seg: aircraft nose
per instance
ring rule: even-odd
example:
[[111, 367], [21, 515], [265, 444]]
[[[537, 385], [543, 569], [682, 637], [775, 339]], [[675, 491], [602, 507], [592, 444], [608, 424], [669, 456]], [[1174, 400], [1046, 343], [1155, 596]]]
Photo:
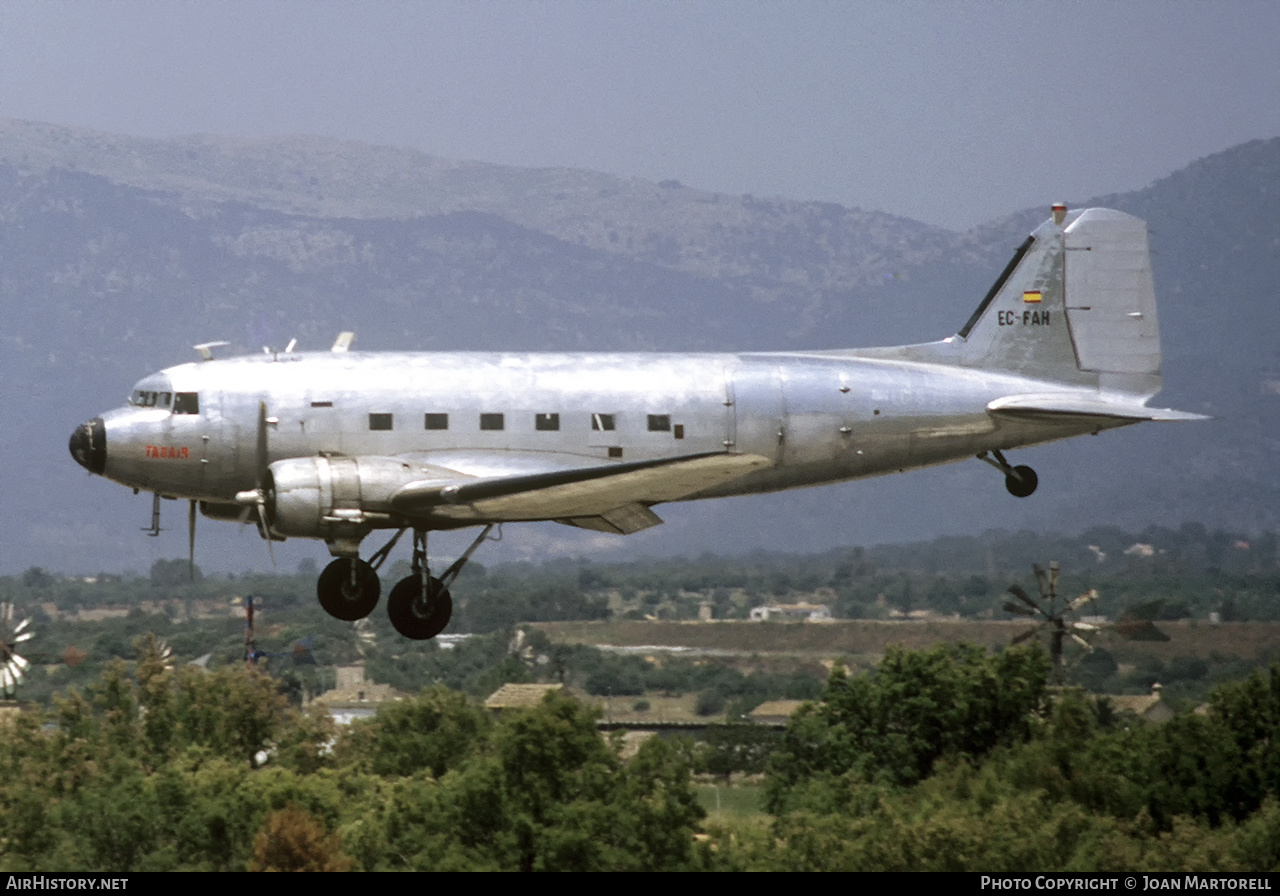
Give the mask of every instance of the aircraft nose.
[[77, 462], [92, 473], [102, 474], [105, 468], [106, 456], [106, 441], [104, 420], [100, 417], [96, 417], [80, 425], [72, 434], [69, 444], [70, 453]]

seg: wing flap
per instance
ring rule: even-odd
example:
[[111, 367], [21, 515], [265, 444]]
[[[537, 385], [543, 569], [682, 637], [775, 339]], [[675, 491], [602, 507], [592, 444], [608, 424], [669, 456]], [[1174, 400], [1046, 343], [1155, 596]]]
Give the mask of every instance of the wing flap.
[[1049, 393], [1045, 394], [1023, 394], [1006, 396], [989, 402], [986, 409], [994, 414], [1049, 421], [1060, 419], [1066, 422], [1087, 418], [1104, 420], [1178, 422], [1210, 419], [1202, 415], [1169, 409], [1150, 408], [1123, 395], [1112, 397], [1102, 394]]
[[626, 463], [605, 464], [516, 475], [478, 478], [462, 482], [443, 483], [435, 478], [408, 483], [391, 496], [391, 507], [407, 516], [479, 521], [560, 520], [601, 517], [613, 532], [657, 524], [630, 511], [613, 518], [616, 511], [636, 505], [642, 509], [654, 504], [677, 500], [731, 480], [768, 465], [768, 459], [754, 455], [709, 453]]
[[628, 535], [663, 523], [662, 519], [650, 509], [642, 504], [632, 503], [597, 516], [557, 519], [556, 522], [575, 527], [614, 534]]

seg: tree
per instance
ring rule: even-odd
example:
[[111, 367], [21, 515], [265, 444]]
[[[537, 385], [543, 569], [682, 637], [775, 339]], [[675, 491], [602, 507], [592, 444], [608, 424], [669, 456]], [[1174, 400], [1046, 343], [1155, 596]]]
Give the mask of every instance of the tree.
[[771, 811], [782, 811], [793, 788], [843, 775], [907, 786], [927, 777], [935, 761], [944, 756], [979, 757], [997, 746], [1027, 740], [1032, 730], [1033, 714], [1043, 708], [1050, 662], [1039, 647], [1015, 648], [990, 657], [984, 650], [968, 645], [941, 645], [930, 650], [914, 652], [891, 646], [874, 672], [852, 677], [839, 667], [832, 673], [821, 701], [802, 708], [789, 725], [781, 747], [774, 755], [768, 786], [768, 801]]
[[327, 834], [322, 824], [312, 815], [291, 802], [283, 809], [269, 814], [254, 841], [254, 855], [248, 866], [249, 871], [350, 871], [355, 862], [341, 852], [341, 840], [337, 833]]

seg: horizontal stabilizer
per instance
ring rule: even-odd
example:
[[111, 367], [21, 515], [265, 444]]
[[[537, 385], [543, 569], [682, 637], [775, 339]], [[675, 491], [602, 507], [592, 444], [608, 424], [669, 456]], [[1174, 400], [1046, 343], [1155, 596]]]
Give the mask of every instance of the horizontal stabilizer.
[[[678, 500], [719, 485], [767, 465], [770, 461], [761, 456], [708, 453], [679, 457], [474, 479], [461, 483], [442, 484], [438, 479], [408, 483], [391, 497], [392, 509], [409, 516], [481, 521], [602, 518], [606, 524], [604, 531], [638, 530], [657, 523], [635, 514], [653, 504]], [[592, 520], [585, 528], [602, 528]]]
[[1203, 415], [1169, 409], [1150, 408], [1122, 395], [1111, 397], [1101, 394], [1048, 393], [1044, 394], [1025, 394], [1006, 396], [989, 402], [986, 409], [992, 413], [1027, 418], [1043, 419], [1062, 418], [1102, 418], [1114, 420], [1176, 422], [1209, 419]]

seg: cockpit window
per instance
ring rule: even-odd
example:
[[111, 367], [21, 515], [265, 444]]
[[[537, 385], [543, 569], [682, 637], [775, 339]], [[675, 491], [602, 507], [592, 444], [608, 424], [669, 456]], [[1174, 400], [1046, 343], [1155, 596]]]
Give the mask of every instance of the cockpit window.
[[174, 414], [199, 414], [199, 408], [198, 393], [192, 392], [180, 392], [174, 394], [173, 409]]
[[139, 407], [149, 407], [170, 408], [172, 393], [165, 391], [143, 390], [135, 390], [130, 399], [130, 404]]

